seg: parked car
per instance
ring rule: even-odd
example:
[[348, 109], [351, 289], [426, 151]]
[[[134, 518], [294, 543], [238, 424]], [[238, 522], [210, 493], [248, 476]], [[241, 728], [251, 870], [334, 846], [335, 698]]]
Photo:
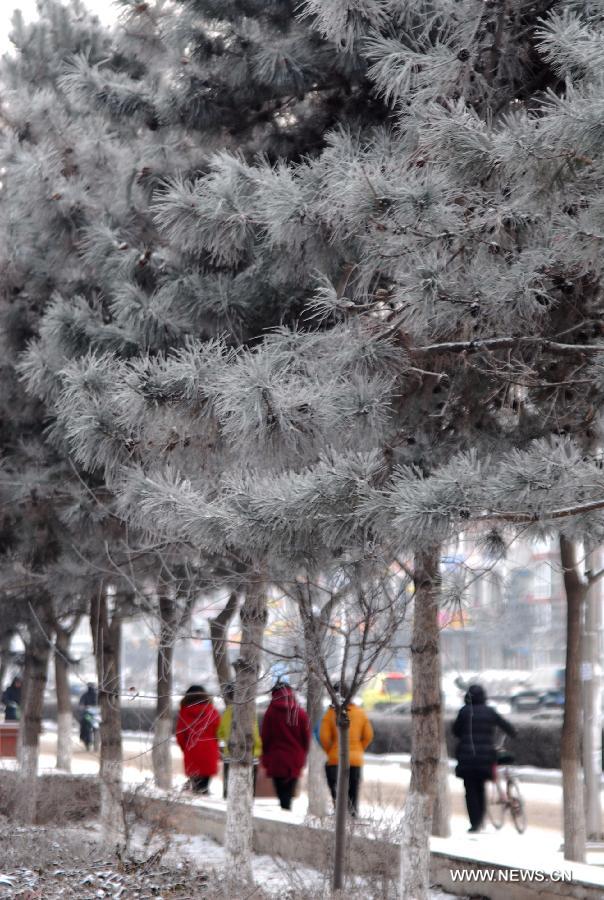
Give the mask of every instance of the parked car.
[[551, 666], [537, 669], [530, 674], [522, 690], [518, 691], [511, 696], [512, 711], [517, 712], [531, 712], [544, 708], [560, 708], [564, 706], [565, 669]]
[[512, 711], [517, 713], [526, 712], [532, 712], [540, 708], [542, 702], [543, 696], [542, 692], [534, 689], [527, 689], [516, 693], [510, 700]]
[[367, 710], [384, 711], [399, 705], [411, 702], [411, 680], [410, 675], [398, 672], [378, 673], [370, 680], [360, 696], [363, 707]]
[[[384, 711], [389, 715], [411, 715], [411, 701], [407, 702], [390, 707], [389, 707]], [[379, 711], [379, 706], [378, 706], [376, 711]]]

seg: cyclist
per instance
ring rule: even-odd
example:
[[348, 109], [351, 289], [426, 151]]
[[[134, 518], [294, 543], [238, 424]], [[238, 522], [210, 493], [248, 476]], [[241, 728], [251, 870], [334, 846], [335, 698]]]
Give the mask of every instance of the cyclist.
[[486, 810], [486, 781], [492, 780], [494, 767], [497, 761], [497, 753], [495, 743], [495, 732], [498, 727], [511, 737], [515, 736], [515, 728], [487, 704], [486, 692], [480, 684], [471, 684], [465, 696], [465, 704], [459, 712], [453, 726], [453, 735], [458, 738], [456, 775], [464, 781], [467, 809], [471, 825], [469, 832], [473, 833], [481, 830]]

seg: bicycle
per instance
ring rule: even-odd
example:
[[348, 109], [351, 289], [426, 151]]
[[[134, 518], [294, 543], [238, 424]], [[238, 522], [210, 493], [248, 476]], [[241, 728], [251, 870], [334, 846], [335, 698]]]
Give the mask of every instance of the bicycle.
[[[520, 791], [519, 783], [510, 766], [514, 761], [513, 754], [500, 747], [497, 752], [497, 761], [494, 767], [494, 777], [490, 784], [487, 799], [487, 810], [489, 819], [497, 831], [503, 827], [506, 811], [509, 811], [517, 831], [521, 834], [526, 830], [527, 822], [525, 803]], [[500, 766], [504, 767], [502, 772]]]

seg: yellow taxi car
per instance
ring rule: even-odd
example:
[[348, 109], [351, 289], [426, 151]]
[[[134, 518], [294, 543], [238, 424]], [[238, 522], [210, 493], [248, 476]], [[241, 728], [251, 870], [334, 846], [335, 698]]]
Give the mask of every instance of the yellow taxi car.
[[372, 678], [360, 695], [364, 709], [368, 710], [385, 711], [389, 707], [411, 701], [411, 677], [407, 674], [395, 672], [389, 673], [379, 673]]

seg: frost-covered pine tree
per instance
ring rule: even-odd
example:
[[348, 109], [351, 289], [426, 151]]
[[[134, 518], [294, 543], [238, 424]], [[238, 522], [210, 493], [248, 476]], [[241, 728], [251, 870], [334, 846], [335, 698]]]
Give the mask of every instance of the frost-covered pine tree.
[[[24, 607], [22, 616], [32, 648], [27, 651], [26, 681], [32, 680], [33, 690], [26, 689], [23, 720], [21, 780], [25, 783], [23, 816], [33, 816], [41, 706], [53, 631], [57, 662], [64, 652], [76, 581], [78, 602], [98, 619], [110, 585], [117, 593], [115, 628], [106, 642], [98, 642], [99, 653], [116, 659], [99, 659], [99, 671], [106, 672], [116, 664], [123, 593], [132, 593], [132, 583], [121, 584], [120, 566], [127, 569], [129, 580], [138, 578], [141, 569], [162, 568], [156, 558], [150, 565], [142, 548], [130, 546], [137, 536], [124, 530], [112, 510], [113, 500], [100, 481], [77, 470], [59, 433], [47, 434], [48, 416], [40, 398], [25, 393], [17, 368], [20, 354], [38, 331], [42, 311], [52, 309], [63, 327], [56, 337], [71, 346], [83, 343], [94, 316], [85, 314], [89, 302], [93, 307], [101, 286], [84, 260], [81, 246], [86, 222], [102, 226], [109, 202], [115, 217], [137, 218], [127, 199], [111, 204], [105, 186], [92, 187], [103, 166], [115, 185], [115, 169], [129, 153], [122, 146], [117, 158], [111, 152], [110, 131], [99, 117], [76, 115], [59, 84], [68, 61], [77, 53], [85, 54], [91, 65], [111, 57], [109, 36], [78, 2], [69, 8], [51, 0], [40, 7], [42, 19], [26, 27], [17, 16], [13, 36], [16, 51], [3, 60], [0, 75], [2, 90], [2, 133], [0, 141], [4, 175], [0, 193], [2, 245], [0, 260], [3, 275], [0, 303], [3, 360], [1, 373], [2, 437], [3, 562], [19, 568], [21, 588], [16, 592], [9, 578], [4, 590]], [[106, 792], [109, 808], [102, 816], [112, 829], [121, 815], [121, 750], [118, 682], [100, 678], [100, 701], [104, 709], [101, 767], [116, 785]], [[59, 744], [62, 750], [71, 740], [70, 702], [63, 689], [65, 672], [58, 663], [58, 693], [61, 703]], [[68, 316], [60, 317], [63, 293], [74, 299]], [[118, 190], [116, 196], [126, 198], [126, 190]], [[44, 392], [51, 392], [53, 384], [44, 384]]]
[[[83, 466], [100, 467], [124, 495], [123, 511], [135, 522], [149, 523], [162, 538], [192, 541], [211, 553], [230, 545], [265, 564], [270, 554], [328, 547], [335, 552], [396, 532], [402, 547], [416, 549], [416, 574], [426, 600], [417, 604], [417, 655], [413, 781], [405, 816], [406, 835], [414, 835], [417, 864], [403, 856], [402, 896], [418, 898], [427, 894], [427, 846], [438, 754], [436, 718], [419, 714], [439, 706], [435, 615], [440, 543], [471, 520], [527, 525], [560, 521], [570, 536], [602, 524], [586, 513], [603, 508], [602, 476], [593, 452], [598, 445], [601, 396], [599, 201], [602, 172], [598, 117], [602, 91], [600, 4], [491, 2], [346, 3], [309, 3], [307, 26], [317, 28], [347, 54], [365, 58], [377, 92], [392, 104], [392, 127], [379, 127], [371, 114], [333, 132], [322, 154], [287, 165], [219, 153], [192, 180], [174, 179], [157, 202], [157, 222], [171, 249], [208, 260], [221, 271], [211, 296], [226, 308], [238, 297], [271, 298], [288, 326], [234, 354], [231, 341], [210, 343], [211, 330], [191, 329], [169, 355], [143, 353], [125, 362], [95, 342], [95, 353], [66, 368], [58, 418]], [[49, 356], [46, 334], [37, 351], [44, 360]]]
[[[31, 822], [35, 815], [39, 737], [44, 688], [55, 626], [64, 622], [66, 585], [53, 585], [50, 572], [61, 560], [73, 538], [61, 518], [61, 512], [70, 501], [68, 483], [73, 475], [57, 450], [46, 443], [44, 433], [46, 418], [41, 402], [26, 395], [17, 372], [18, 358], [35, 332], [40, 310], [37, 286], [45, 280], [56, 254], [49, 254], [48, 265], [31, 277], [28, 271], [27, 245], [22, 243], [15, 225], [19, 220], [19, 208], [27, 210], [27, 188], [19, 192], [31, 177], [34, 159], [25, 152], [20, 160], [21, 168], [4, 174], [0, 196], [2, 237], [0, 307], [2, 365], [0, 371], [0, 396], [2, 475], [0, 490], [3, 510], [1, 552], [4, 572], [3, 595], [17, 607], [16, 613], [21, 623], [25, 646], [24, 701], [21, 722], [21, 758], [16, 815]], [[27, 32], [17, 16], [14, 40], [32, 42], [24, 73], [14, 56], [5, 57], [2, 64], [2, 150], [12, 154], [6, 143], [17, 144], [36, 128], [33, 120], [40, 116], [49, 83], [57, 76], [64, 31], [49, 53], [48, 42], [34, 28]], [[37, 80], [39, 105], [35, 111], [29, 104], [25, 88], [18, 98], [11, 90], [15, 80]], [[39, 130], [33, 142], [40, 142], [36, 155], [40, 168], [44, 167], [45, 142]], [[95, 40], [98, 52], [103, 52], [100, 36], [91, 31], [88, 46], [94, 57]], [[72, 53], [84, 31], [72, 30], [67, 43]], [[46, 245], [57, 236], [50, 227], [42, 239]], [[46, 195], [46, 206], [53, 204]]]
[[[373, 96], [364, 59], [357, 53], [340, 54], [308, 24], [295, 18], [293, 4], [236, 3], [220, 4], [196, 2], [163, 8], [165, 4], [127, 4], [125, 28], [104, 60], [92, 60], [80, 53], [59, 83], [66, 104], [77, 123], [69, 143], [75, 162], [67, 185], [53, 172], [61, 187], [55, 191], [68, 215], [77, 207], [77, 217], [71, 219], [69, 262], [78, 277], [52, 298], [41, 329], [41, 339], [25, 368], [30, 387], [51, 407], [64, 363], [92, 351], [114, 350], [121, 359], [136, 355], [154, 360], [167, 350], [185, 349], [192, 338], [204, 340], [225, 331], [230, 346], [253, 340], [266, 328], [297, 318], [305, 300], [297, 285], [299, 258], [288, 268], [278, 247], [264, 262], [243, 244], [237, 258], [222, 259], [220, 234], [211, 246], [183, 243], [164, 229], [158, 234], [150, 209], [170, 190], [188, 210], [205, 202], [194, 194], [199, 177], [213, 170], [210, 152], [225, 146], [248, 159], [261, 152], [266, 159], [297, 159], [321, 150], [326, 129], [338, 122], [383, 120], [387, 108]], [[236, 710], [245, 710], [245, 725], [233, 727], [233, 759], [242, 758], [246, 785], [251, 767], [251, 730], [257, 663], [253, 659], [263, 627], [265, 559], [250, 559], [249, 608], [244, 616], [250, 630], [238, 681], [242, 681]], [[229, 177], [218, 178], [212, 192], [215, 227], [229, 235], [238, 228]], [[98, 423], [105, 436], [112, 434], [111, 410], [103, 412]], [[243, 833], [240, 811], [233, 811], [233, 832]], [[92, 148], [96, 154], [95, 191], [91, 186]], [[136, 442], [126, 455], [130, 460], [140, 455]], [[233, 769], [233, 794], [239, 795], [236, 773]], [[112, 189], [98, 175], [105, 172]], [[116, 442], [114, 463], [121, 459]], [[36, 227], [34, 214], [26, 227]], [[182, 451], [176, 442], [173, 459]], [[37, 195], [31, 205], [44, 201]]]

